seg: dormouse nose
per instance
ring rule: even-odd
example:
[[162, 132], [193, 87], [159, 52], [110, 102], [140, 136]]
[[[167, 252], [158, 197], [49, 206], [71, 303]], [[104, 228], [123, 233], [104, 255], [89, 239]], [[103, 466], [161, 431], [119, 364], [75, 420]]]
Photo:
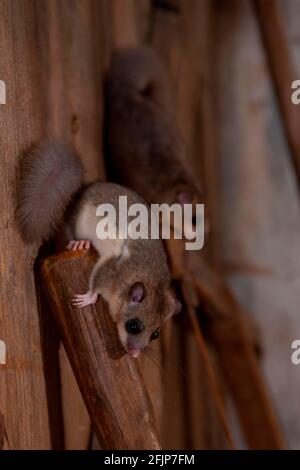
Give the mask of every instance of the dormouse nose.
[[141, 351], [141, 349], [137, 348], [130, 348], [129, 346], [128, 351], [128, 353], [131, 357], [136, 358], [140, 355]]

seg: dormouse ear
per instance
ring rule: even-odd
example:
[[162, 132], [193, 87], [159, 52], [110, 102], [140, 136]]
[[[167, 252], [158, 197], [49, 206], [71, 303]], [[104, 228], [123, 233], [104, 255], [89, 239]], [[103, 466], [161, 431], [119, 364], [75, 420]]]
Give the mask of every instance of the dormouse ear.
[[171, 311], [166, 314], [164, 318], [163, 317], [164, 322], [168, 320], [174, 315], [176, 315], [180, 313], [182, 309], [182, 305], [180, 301], [176, 299], [174, 301], [174, 305]]
[[143, 284], [139, 282], [137, 282], [131, 286], [130, 293], [130, 303], [134, 303], [133, 304], [142, 302], [145, 296], [145, 288]]
[[172, 314], [176, 315], [180, 313], [182, 309], [182, 305], [180, 301], [177, 299], [175, 299], [175, 306], [174, 313]]
[[193, 203], [194, 197], [192, 192], [188, 191], [183, 191], [177, 194], [177, 201], [180, 205], [189, 204]]

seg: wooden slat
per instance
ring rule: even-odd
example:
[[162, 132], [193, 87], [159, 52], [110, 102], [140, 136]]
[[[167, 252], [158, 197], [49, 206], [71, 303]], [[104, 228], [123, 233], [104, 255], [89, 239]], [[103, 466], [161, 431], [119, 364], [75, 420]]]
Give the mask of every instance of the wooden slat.
[[[213, 344], [226, 382], [232, 395], [248, 445], [250, 449], [281, 449], [285, 447], [284, 440], [271, 398], [264, 382], [255, 351], [255, 339], [251, 333], [245, 320], [245, 314], [231, 292], [213, 272], [203, 263], [202, 267], [198, 266], [198, 272], [195, 279], [201, 302], [200, 306], [206, 314], [206, 332]], [[262, 428], [263, 432], [258, 434], [257, 430]]]
[[[48, 139], [57, 138], [71, 142], [80, 154], [84, 166], [86, 183], [104, 177], [104, 167], [102, 155], [103, 101], [103, 85], [104, 69], [107, 64], [110, 51], [109, 28], [111, 24], [109, 3], [105, 0], [92, 0], [68, 2], [57, 0], [36, 2], [36, 7], [38, 19], [37, 26], [40, 54], [41, 87], [46, 92], [43, 98], [43, 133]], [[90, 432], [90, 420], [66, 355], [60, 347], [60, 361], [64, 423], [65, 449], [70, 450], [84, 450], [88, 447]], [[56, 240], [58, 247], [63, 248], [67, 242], [58, 236]], [[42, 305], [40, 317], [45, 317]], [[55, 435], [60, 434], [58, 428]]]
[[138, 41], [138, 35], [136, 22], [137, 18], [135, 5], [133, 0], [112, 0], [112, 17], [113, 39], [115, 48], [124, 47], [128, 47], [135, 46]]
[[278, 6], [276, 0], [252, 0], [262, 35], [272, 78], [277, 95], [278, 101], [282, 116], [283, 124], [290, 150], [295, 171], [298, 181], [298, 185], [300, 185], [300, 135], [299, 131], [300, 119], [300, 108], [291, 102], [291, 96], [293, 91], [291, 87], [293, 81], [297, 79], [297, 74], [292, 59]]
[[33, 1], [23, 2], [15, 2], [3, 0], [1, 3], [0, 32], [1, 79], [5, 81], [7, 86], [7, 95], [6, 104], [0, 105], [0, 126], [1, 130], [0, 151], [1, 155], [0, 162], [1, 225], [0, 260], [0, 278], [1, 292], [0, 315], [0, 340], [5, 341], [7, 352], [7, 365], [0, 365], [0, 448], [23, 449], [50, 449], [50, 441], [45, 384], [42, 359], [38, 309], [36, 299], [33, 266], [37, 251], [37, 246], [25, 247], [14, 223], [16, 170], [20, 154], [32, 141], [40, 136], [43, 119], [41, 100], [37, 33], [36, 28], [37, 19]]
[[[142, 3], [137, 4], [134, 0], [112, 0], [112, 7], [113, 41], [115, 48], [137, 47], [141, 42], [143, 34], [139, 29], [137, 22], [141, 14], [141, 7], [147, 8], [146, 4], [142, 5]], [[156, 344], [152, 345], [148, 355], [144, 354], [138, 359], [146, 386], [152, 402], [154, 409], [155, 416], [160, 434], [162, 423], [163, 391], [162, 376], [162, 359], [161, 342], [156, 342]], [[149, 15], [148, 21], [152, 21]], [[143, 29], [147, 29], [146, 24]]]
[[101, 449], [159, 449], [160, 445], [158, 440], [151, 403], [142, 382], [138, 369], [131, 358], [121, 350], [117, 338], [116, 328], [103, 302], [99, 301], [96, 306], [86, 308], [82, 310], [72, 307], [70, 299], [75, 293], [86, 290], [87, 280], [96, 257], [90, 254], [68, 252], [48, 258], [42, 264], [41, 273], [51, 302], [53, 315], [56, 319], [62, 339], [92, 421]]
[[[199, 158], [199, 141], [193, 138], [196, 132], [200, 134], [198, 121], [200, 108], [201, 85], [200, 78], [205, 64], [204, 55], [209, 17], [209, 2], [205, 1], [200, 2], [192, 0], [188, 4], [184, 2], [165, 2], [176, 7], [173, 9], [156, 1], [156, 6], [151, 40], [151, 44], [165, 62], [171, 78], [173, 104], [180, 130], [184, 138], [187, 150], [185, 157], [197, 175], [201, 175], [202, 168]], [[226, 448], [228, 444], [225, 437], [223, 428], [220, 424], [220, 417], [211, 393], [211, 385], [203, 359], [196, 346], [192, 348], [187, 346], [188, 366], [193, 369], [187, 370], [187, 376], [193, 372], [194, 387], [189, 389], [189, 400], [193, 402], [197, 415], [193, 412], [193, 408], [185, 412], [190, 414], [190, 425], [204, 418], [208, 424], [202, 428], [194, 427], [193, 446], [212, 449], [219, 448]], [[183, 334], [181, 323], [175, 321], [171, 341], [172, 355], [175, 348], [180, 348], [180, 344], [175, 345], [176, 335], [176, 328], [180, 329], [177, 337], [187, 336], [186, 343], [193, 344], [195, 340], [187, 325]], [[170, 425], [169, 433], [177, 443], [181, 438], [182, 446], [185, 441], [185, 435], [178, 436], [178, 430]], [[195, 400], [201, 401], [201, 405], [195, 407]], [[188, 435], [188, 430], [186, 425], [186, 438]], [[167, 441], [170, 442], [170, 438], [166, 436]], [[188, 386], [187, 379], [184, 387]], [[183, 401], [180, 406], [185, 406]], [[176, 372], [180, 375], [180, 370]], [[173, 363], [172, 359], [168, 360]]]
[[[212, 202], [210, 192], [216, 186], [216, 175], [217, 169], [213, 162], [215, 152], [214, 141], [214, 104], [212, 93], [213, 70], [210, 58], [213, 53], [212, 43], [211, 4], [204, 2], [191, 1], [187, 7], [186, 3], [181, 4], [180, 14], [169, 16], [158, 11], [156, 18], [157, 24], [154, 30], [153, 43], [167, 65], [175, 88], [177, 100], [177, 116], [181, 131], [187, 144], [188, 158], [207, 189], [208, 206], [215, 210], [217, 206], [214, 194]], [[191, 269], [196, 275], [196, 282], [203, 309], [211, 323], [211, 337], [216, 355], [223, 370], [223, 376], [228, 385], [234, 399], [248, 444], [250, 448], [283, 448], [284, 444], [279, 424], [254, 351], [253, 338], [247, 329], [244, 309], [240, 307], [224, 283], [219, 272], [210, 267], [212, 256], [215, 264], [217, 250], [214, 246], [208, 253], [195, 254], [184, 258], [184, 263], [180, 267], [180, 259], [177, 268], [185, 273], [187, 266], [187, 258], [191, 263]], [[257, 433], [257, 427], [264, 429], [264, 433]], [[201, 41], [198, 30], [202, 31], [203, 36]], [[205, 18], [200, 29], [199, 22]], [[207, 288], [210, 301], [207, 303]], [[230, 365], [235, 364], [235, 370]]]

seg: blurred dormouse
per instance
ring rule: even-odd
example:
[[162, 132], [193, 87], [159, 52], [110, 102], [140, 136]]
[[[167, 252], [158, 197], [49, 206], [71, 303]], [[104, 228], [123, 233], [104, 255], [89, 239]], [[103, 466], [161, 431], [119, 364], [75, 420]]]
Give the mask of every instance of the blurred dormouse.
[[114, 170], [119, 181], [141, 194], [148, 203], [187, 204], [195, 204], [205, 202], [203, 192], [185, 162], [185, 146], [176, 123], [175, 115], [170, 102], [170, 88], [164, 68], [153, 51], [143, 47], [117, 50], [113, 56], [107, 80], [107, 126], [109, 150], [108, 158], [112, 160]]

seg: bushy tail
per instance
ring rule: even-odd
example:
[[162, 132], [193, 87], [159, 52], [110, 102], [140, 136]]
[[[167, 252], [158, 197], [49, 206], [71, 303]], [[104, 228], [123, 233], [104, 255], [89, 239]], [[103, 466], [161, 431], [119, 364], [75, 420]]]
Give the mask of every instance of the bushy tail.
[[63, 222], [66, 208], [71, 201], [74, 194], [79, 190], [82, 183], [83, 171], [82, 165], [76, 152], [66, 144], [58, 142], [45, 141], [38, 144], [31, 149], [22, 159], [20, 165], [20, 172], [17, 187], [17, 210], [16, 215], [23, 239], [28, 242], [39, 241], [46, 239], [53, 235], [58, 226]]

